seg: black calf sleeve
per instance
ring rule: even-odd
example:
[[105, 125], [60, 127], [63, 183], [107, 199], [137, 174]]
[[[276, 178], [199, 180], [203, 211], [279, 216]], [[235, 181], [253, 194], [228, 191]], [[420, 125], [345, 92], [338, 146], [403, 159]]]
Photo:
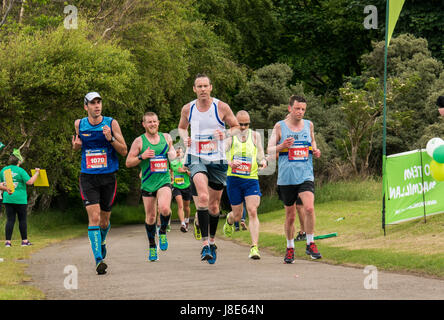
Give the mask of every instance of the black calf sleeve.
[[205, 210], [199, 209], [198, 208], [197, 213], [198, 217], [199, 225], [201, 232], [202, 238], [204, 239], [208, 237], [208, 233], [209, 217], [209, 213], [208, 209], [203, 209]]
[[151, 248], [156, 246], [155, 239], [156, 228], [156, 224], [149, 225], [145, 223], [145, 226], [149, 242]]
[[209, 214], [209, 229], [210, 237], [213, 238], [215, 237], [219, 220], [220, 212], [216, 215]]

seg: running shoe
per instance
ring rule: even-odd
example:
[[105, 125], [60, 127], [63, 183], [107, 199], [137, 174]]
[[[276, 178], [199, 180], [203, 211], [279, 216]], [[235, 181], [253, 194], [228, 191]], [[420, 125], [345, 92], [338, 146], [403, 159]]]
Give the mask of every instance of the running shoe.
[[106, 240], [104, 241], [102, 241], [101, 246], [101, 250], [102, 258], [105, 259], [107, 253], [106, 244]]
[[294, 263], [294, 248], [287, 248], [286, 253], [284, 260], [285, 263], [290, 264]]
[[322, 258], [321, 254], [320, 253], [317, 248], [317, 247], [314, 242], [311, 242], [310, 244], [306, 246], [306, 254], [311, 256], [312, 259], [318, 259]]
[[212, 258], [207, 260], [208, 263], [210, 264], [214, 264], [216, 261], [216, 252], [217, 246], [215, 244], [211, 244], [210, 247], [210, 252], [212, 256]]
[[240, 227], [237, 225], [236, 224], [234, 231], [236, 232], [240, 231]]
[[106, 274], [107, 265], [106, 264], [103, 260], [101, 260], [97, 263], [96, 268], [97, 274], [100, 275]]
[[187, 231], [189, 230], [189, 222], [185, 222]]
[[184, 233], [186, 233], [188, 231], [186, 225], [184, 225], [182, 224], [180, 228], [180, 231]]
[[297, 241], [306, 241], [306, 233], [301, 231], [299, 231], [298, 234], [294, 240]]
[[163, 251], [167, 250], [168, 248], [168, 243], [167, 239], [166, 234], [160, 234], [159, 237], [159, 248]]
[[252, 246], [250, 250], [249, 257], [251, 259], [257, 260], [261, 258], [260, 257], [259, 251], [257, 246], [255, 245], [256, 246]]
[[12, 247], [12, 246], [11, 242], [6, 242], [5, 245], [6, 248]]
[[148, 260], [152, 262], [157, 261], [158, 261], [157, 251], [157, 247], [151, 247], [153, 248], [149, 248], [149, 253]]
[[202, 236], [201, 237], [201, 232], [200, 227], [196, 224], [196, 220], [194, 220], [194, 236], [196, 240], [201, 240]]
[[242, 229], [243, 230], [247, 230], [247, 226], [246, 225], [245, 220], [241, 220], [240, 225]]
[[209, 246], [208, 245], [204, 245], [201, 252], [201, 261], [203, 261], [213, 259], [213, 256], [211, 254], [211, 250]]
[[223, 227], [223, 232], [226, 237], [232, 237], [233, 231], [233, 225], [230, 225], [228, 222], [228, 218], [227, 218]]
[[22, 247], [29, 246], [31, 246], [33, 244], [29, 241], [26, 242], [22, 241], [21, 244]]

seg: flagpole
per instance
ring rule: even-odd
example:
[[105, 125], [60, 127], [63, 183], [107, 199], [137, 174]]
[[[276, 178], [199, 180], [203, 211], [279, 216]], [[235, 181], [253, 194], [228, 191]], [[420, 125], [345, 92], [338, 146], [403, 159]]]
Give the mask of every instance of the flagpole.
[[389, 24], [388, 26], [389, 14], [389, 0], [387, 0], [386, 5], [386, 11], [385, 34], [385, 38], [384, 61], [384, 86], [383, 109], [383, 166], [382, 170], [383, 180], [383, 195], [382, 218], [382, 227], [384, 231], [384, 237], [386, 234], [385, 214], [386, 182], [385, 172], [386, 168], [386, 102], [387, 80], [387, 63], [388, 41], [388, 32]]

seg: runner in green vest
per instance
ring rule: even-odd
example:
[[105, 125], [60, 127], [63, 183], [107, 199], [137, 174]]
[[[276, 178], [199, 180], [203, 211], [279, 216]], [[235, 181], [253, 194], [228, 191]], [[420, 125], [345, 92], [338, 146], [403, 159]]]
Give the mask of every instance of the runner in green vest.
[[233, 211], [228, 214], [223, 230], [226, 236], [231, 237], [233, 230], [233, 223], [241, 220], [244, 202], [245, 202], [249, 218], [249, 227], [252, 243], [250, 251], [249, 258], [254, 259], [261, 259], [258, 248], [259, 228], [259, 220], [257, 214], [257, 209], [260, 203], [260, 197], [261, 195], [258, 178], [258, 161], [261, 165], [261, 169], [267, 168], [267, 161], [264, 156], [264, 152], [260, 134], [249, 129], [250, 122], [250, 118], [247, 111], [242, 110], [237, 113], [236, 118], [240, 126], [240, 133], [226, 140], [227, 159], [229, 165], [227, 175], [227, 192]]
[[157, 246], [155, 241], [156, 227], [156, 201], [161, 220], [161, 227], [159, 231], [159, 246], [162, 251], [167, 250], [168, 246], [166, 231], [171, 215], [171, 199], [172, 195], [171, 184], [169, 169], [169, 162], [176, 158], [176, 152], [173, 146], [171, 136], [168, 134], [158, 132], [159, 122], [157, 115], [153, 112], [147, 112], [143, 117], [142, 124], [146, 132], [135, 139], [128, 154], [126, 161], [126, 165], [128, 168], [140, 165], [142, 172], [141, 182], [142, 196], [146, 215], [145, 226], [149, 242], [149, 250], [148, 261], [158, 261], [157, 250]]
[[181, 224], [180, 230], [183, 232], [187, 232], [188, 230], [190, 214], [190, 203], [192, 195], [190, 184], [190, 173], [188, 168], [184, 166], [184, 155], [182, 147], [177, 147], [177, 158], [170, 163], [172, 176], [173, 187], [172, 196], [176, 200], [178, 207], [178, 214]]

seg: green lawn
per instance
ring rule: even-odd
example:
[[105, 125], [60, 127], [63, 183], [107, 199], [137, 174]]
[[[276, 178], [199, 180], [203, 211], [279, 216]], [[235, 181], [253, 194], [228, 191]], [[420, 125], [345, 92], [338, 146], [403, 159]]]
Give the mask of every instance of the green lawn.
[[[374, 265], [380, 269], [401, 272], [409, 272], [444, 279], [444, 222], [444, 215], [429, 216], [426, 223], [421, 219], [388, 227], [386, 237], [381, 227], [381, 203], [377, 199], [381, 198], [380, 182], [371, 180], [330, 184], [316, 189], [316, 235], [337, 232], [337, 237], [316, 241], [323, 258], [316, 262], [357, 266]], [[29, 238], [35, 245], [21, 248], [17, 223], [14, 231], [12, 248], [5, 248], [0, 241], [0, 258], [5, 259], [0, 264], [0, 299], [43, 299], [45, 295], [37, 289], [25, 284], [30, 280], [24, 273], [26, 266], [23, 260], [29, 259], [30, 253], [35, 252], [53, 243], [76, 237], [86, 236], [87, 217], [83, 207], [66, 212], [53, 211], [32, 214], [28, 221]], [[281, 202], [275, 197], [264, 197], [259, 208], [259, 216], [261, 227], [259, 247], [268, 249], [283, 257], [285, 252], [286, 242], [283, 230], [284, 212]], [[113, 227], [127, 224], [144, 223], [144, 213], [142, 205], [135, 208], [117, 205], [113, 208], [112, 221]], [[305, 243], [296, 242], [295, 254], [297, 259], [310, 259], [305, 253]], [[233, 240], [250, 244], [249, 231], [234, 232]], [[5, 216], [0, 218], [0, 234], [4, 235]], [[218, 235], [222, 237], [222, 229], [225, 219], [220, 219]], [[177, 218], [176, 203], [172, 203], [173, 219]], [[336, 222], [341, 216], [345, 219]], [[195, 211], [193, 205], [192, 216]]]

